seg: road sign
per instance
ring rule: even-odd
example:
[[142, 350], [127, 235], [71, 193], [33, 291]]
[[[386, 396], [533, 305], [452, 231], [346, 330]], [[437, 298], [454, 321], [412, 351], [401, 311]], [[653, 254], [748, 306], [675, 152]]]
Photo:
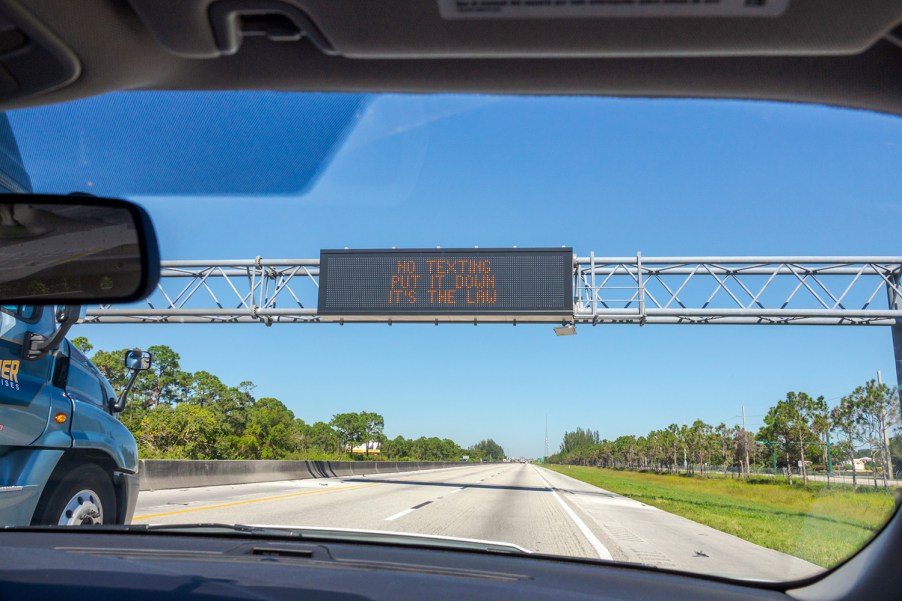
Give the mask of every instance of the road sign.
[[320, 256], [318, 314], [323, 321], [366, 321], [370, 319], [406, 321], [507, 321], [513, 320], [555, 322], [573, 319], [573, 253], [571, 248], [540, 249], [435, 249], [391, 250], [322, 250]]

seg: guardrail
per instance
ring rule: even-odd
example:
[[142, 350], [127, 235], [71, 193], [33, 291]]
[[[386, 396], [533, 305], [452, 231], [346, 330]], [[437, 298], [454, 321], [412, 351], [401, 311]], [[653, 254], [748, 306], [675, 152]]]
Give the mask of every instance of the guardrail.
[[403, 462], [381, 461], [303, 461], [281, 460], [140, 460], [139, 465], [140, 490], [144, 491], [290, 480], [360, 476], [365, 475], [398, 473], [402, 472], [467, 466], [472, 464], [464, 462]]

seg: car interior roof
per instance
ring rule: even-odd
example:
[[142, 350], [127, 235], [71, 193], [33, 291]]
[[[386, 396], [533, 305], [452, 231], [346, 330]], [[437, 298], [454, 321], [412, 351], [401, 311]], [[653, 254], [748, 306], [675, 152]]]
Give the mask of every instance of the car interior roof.
[[759, 0], [748, 5], [786, 4], [781, 14], [769, 16], [653, 16], [573, 17], [565, 12], [550, 17], [448, 18], [447, 9], [452, 0], [81, 0], [0, 0], [0, 108], [6, 109], [64, 101], [119, 90], [200, 90], [251, 89], [430, 93], [445, 92], [762, 99], [827, 104], [902, 114], [902, 4], [897, 0]]

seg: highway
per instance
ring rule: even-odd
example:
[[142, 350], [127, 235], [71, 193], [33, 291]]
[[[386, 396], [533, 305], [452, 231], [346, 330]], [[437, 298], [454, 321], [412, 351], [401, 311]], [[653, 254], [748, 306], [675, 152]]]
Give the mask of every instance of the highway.
[[748, 578], [783, 580], [803, 577], [821, 571], [819, 567], [794, 557], [756, 545], [708, 527], [531, 464], [475, 464], [450, 469], [343, 478], [302, 480], [140, 492], [133, 524], [224, 523], [332, 527], [437, 535], [514, 543], [533, 552], [640, 563], [664, 568]]

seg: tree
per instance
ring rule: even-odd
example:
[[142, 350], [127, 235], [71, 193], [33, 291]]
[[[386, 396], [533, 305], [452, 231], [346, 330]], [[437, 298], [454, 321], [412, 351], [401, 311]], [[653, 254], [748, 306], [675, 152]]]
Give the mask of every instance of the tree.
[[481, 440], [481, 441], [470, 447], [471, 450], [479, 451], [486, 460], [490, 461], [502, 461], [505, 457], [504, 449], [497, 443], [492, 438]]
[[218, 442], [221, 438], [221, 430], [215, 414], [211, 409], [198, 406], [181, 405], [174, 407], [164, 405], [156, 410], [147, 412], [143, 419], [136, 439], [139, 444], [139, 452], [143, 457], [182, 459], [221, 459], [216, 451]]
[[844, 443], [842, 447], [849, 456], [852, 467], [853, 487], [857, 487], [857, 472], [855, 460], [855, 440], [857, 431], [858, 417], [859, 410], [858, 405], [862, 391], [859, 386], [852, 394], [842, 397], [840, 404], [831, 411], [831, 420], [834, 428], [842, 432], [845, 437]]
[[[893, 388], [883, 384], [877, 384], [875, 380], [870, 380], [861, 388], [856, 389], [857, 409], [858, 407], [857, 422], [862, 440], [871, 448], [871, 455], [875, 461], [879, 460], [883, 479], [884, 487], [888, 487], [888, 474], [892, 470], [891, 457], [888, 441], [889, 424], [898, 405], [897, 397]], [[873, 484], [877, 485], [876, 474]]]
[[339, 453], [348, 452], [354, 447], [364, 443], [366, 435], [366, 424], [360, 413], [343, 413], [334, 415], [330, 423], [337, 432], [341, 445]]
[[[162, 402], [172, 404], [182, 401], [192, 386], [191, 375], [181, 369], [179, 363], [180, 356], [167, 345], [155, 345], [146, 349], [152, 354], [152, 365], [150, 370], [140, 372], [129, 395], [130, 402], [138, 404], [146, 408], [153, 408]], [[114, 351], [98, 350], [91, 358], [92, 362], [110, 382], [116, 392], [124, 388], [130, 376], [130, 372], [124, 367], [124, 355], [129, 349], [122, 349]], [[82, 337], [76, 339], [84, 349], [94, 349], [86, 339]]]
[[372, 443], [383, 443], [383, 438], [384, 420], [382, 415], [372, 412], [363, 412], [359, 414], [364, 432], [365, 446], [366, 455], [368, 456]]
[[[183, 459], [237, 459], [336, 458], [346, 456], [349, 447], [365, 443], [369, 454], [373, 441], [384, 444], [384, 456], [401, 459], [458, 460], [462, 450], [454, 440], [422, 437], [413, 442], [400, 436], [389, 442], [384, 435], [385, 419], [376, 412], [347, 413], [334, 415], [331, 423], [317, 422], [310, 425], [295, 416], [281, 400], [271, 397], [254, 399], [255, 384], [244, 380], [237, 386], [229, 386], [216, 375], [204, 370], [192, 373], [181, 370], [179, 354], [166, 345], [155, 345], [148, 349], [153, 355], [153, 368], [139, 373], [125, 409], [119, 416], [122, 422], [136, 437], [141, 457]], [[78, 337], [71, 342], [85, 353], [94, 351], [91, 360], [117, 391], [124, 387], [130, 375], [123, 362], [126, 349], [110, 351], [96, 350], [85, 337]], [[489, 438], [482, 446], [488, 451], [487, 456], [496, 460], [503, 458], [503, 449]]]
[[70, 343], [77, 348], [83, 353], [87, 355], [93, 350], [93, 346], [86, 337], [80, 336], [70, 340]]
[[215, 404], [224, 398], [228, 393], [228, 387], [215, 375], [203, 370], [191, 374], [188, 389], [188, 393], [182, 402], [191, 405], [197, 405], [202, 407]]
[[733, 429], [733, 434], [735, 454], [736, 460], [741, 464], [741, 471], [747, 479], [750, 475], [750, 469], [749, 460], [750, 454], [757, 462], [757, 454], [758, 450], [754, 442], [754, 437], [752, 433], [747, 431], [737, 424]]
[[566, 432], [560, 447], [562, 453], [567, 454], [582, 448], [598, 444], [599, 440], [599, 436], [597, 431], [585, 430], [578, 428], [573, 432]]
[[[807, 486], [807, 470], [805, 466], [806, 457], [805, 450], [813, 435], [809, 418], [816, 406], [814, 399], [804, 392], [788, 392], [785, 399], [777, 402], [776, 406], [772, 407], [764, 419], [765, 426], [759, 435], [774, 444], [779, 441], [783, 446], [787, 467], [787, 477], [789, 484], [792, 484], [792, 461], [795, 457], [799, 457], [800, 472], [803, 477], [803, 483]], [[793, 448], [798, 449], [794, 454]]]
[[[129, 373], [124, 364], [124, 355], [128, 349], [123, 349], [110, 352], [101, 350], [97, 350], [91, 357], [91, 361], [98, 369], [109, 381], [113, 388], [118, 392], [122, 390], [126, 384], [129, 378]], [[131, 404], [137, 404], [144, 405], [140, 392], [140, 382], [142, 378], [146, 378], [146, 372], [142, 372], [136, 382], [136, 385], [129, 397]]]
[[[829, 433], [832, 428], [832, 425], [827, 404], [822, 396], [814, 400], [809, 409], [809, 413], [811, 421], [811, 429], [817, 437], [820, 444], [823, 465], [828, 466], [829, 461], [828, 454], [828, 447]], [[829, 485], [830, 472], [828, 468], [827, 476]]]
[[671, 471], [677, 470], [678, 462], [678, 453], [681, 446], [681, 441], [680, 437], [681, 429], [677, 424], [670, 424], [666, 430], [667, 440], [670, 452], [671, 467]]
[[331, 425], [324, 422], [316, 422], [308, 428], [305, 434], [309, 442], [310, 447], [324, 454], [333, 453], [340, 454], [339, 449], [341, 445], [341, 438], [339, 434]]
[[684, 435], [687, 442], [686, 446], [692, 459], [698, 463], [700, 473], [705, 473], [705, 466], [710, 453], [711, 434], [712, 430], [711, 426], [700, 420], [695, 420], [691, 426], [686, 431]]
[[247, 425], [242, 437], [248, 447], [248, 451], [242, 454], [247, 458], [260, 459], [284, 459], [299, 447], [297, 431], [294, 427], [294, 415], [282, 402], [275, 398], [267, 397], [256, 401], [248, 413]]
[[412, 442], [399, 435], [394, 439], [384, 441], [382, 448], [383, 454], [388, 458], [395, 460], [399, 460], [410, 459]]
[[151, 371], [145, 372], [152, 377], [146, 378], [141, 389], [150, 407], [155, 407], [162, 402], [173, 404], [182, 400], [190, 380], [190, 375], [180, 369], [180, 356], [167, 345], [153, 345], [147, 349], [152, 355]]
[[729, 458], [733, 449], [733, 442], [732, 431], [722, 422], [715, 428], [716, 438], [716, 443], [721, 452], [721, 456], [723, 472], [725, 478], [729, 464], [728, 457]]

